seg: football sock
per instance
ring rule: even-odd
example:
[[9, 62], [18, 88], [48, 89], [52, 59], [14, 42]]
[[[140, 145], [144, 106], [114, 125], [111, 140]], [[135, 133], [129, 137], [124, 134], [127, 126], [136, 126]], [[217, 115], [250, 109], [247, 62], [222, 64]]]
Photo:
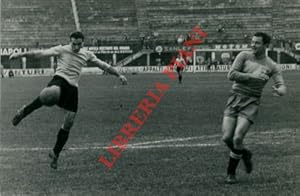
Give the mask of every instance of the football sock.
[[41, 102], [39, 97], [37, 97], [33, 102], [28, 105], [26, 105], [25, 109], [24, 107], [24, 112], [25, 116], [26, 116], [31, 113], [35, 110], [39, 108], [43, 105], [42, 102]]
[[231, 151], [235, 148], [234, 147], [233, 142], [228, 142], [226, 143], [228, 147]]
[[249, 150], [246, 148], [242, 149], [242, 151], [243, 155], [249, 153]]
[[54, 152], [57, 157], [58, 157], [60, 152], [62, 151], [63, 147], [67, 141], [68, 140], [69, 132], [70, 131], [67, 131], [61, 128], [58, 133], [57, 136], [57, 140], [54, 148], [53, 149]]
[[243, 149], [242, 150], [242, 156], [244, 156], [242, 157], [247, 156], [248, 158], [249, 154], [252, 154], [250, 150], [246, 148], [245, 148]]
[[236, 171], [236, 169], [242, 156], [242, 154], [243, 150], [240, 150], [234, 149], [230, 152], [230, 156], [227, 170], [227, 174], [235, 175]]

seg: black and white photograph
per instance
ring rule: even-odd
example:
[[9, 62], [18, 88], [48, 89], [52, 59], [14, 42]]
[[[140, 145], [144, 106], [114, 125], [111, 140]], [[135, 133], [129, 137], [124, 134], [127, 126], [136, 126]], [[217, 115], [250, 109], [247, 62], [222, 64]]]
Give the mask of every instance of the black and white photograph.
[[300, 185], [299, 170], [300, 156], [299, 134], [300, 126], [300, 0], [0, 0], [0, 61], [0, 196], [149, 196], [299, 196]]

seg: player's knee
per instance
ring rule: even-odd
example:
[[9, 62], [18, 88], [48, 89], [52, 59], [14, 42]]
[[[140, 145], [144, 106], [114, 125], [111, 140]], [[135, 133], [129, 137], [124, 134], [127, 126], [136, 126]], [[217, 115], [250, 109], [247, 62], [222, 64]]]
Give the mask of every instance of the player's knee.
[[238, 147], [242, 146], [243, 142], [243, 137], [239, 136], [234, 136], [233, 141], [235, 147]]
[[232, 138], [231, 137], [227, 135], [223, 135], [222, 140], [225, 144], [233, 143], [232, 142]]
[[60, 95], [60, 88], [56, 86], [51, 86], [53, 87], [48, 87], [42, 90], [39, 97], [40, 97], [41, 102], [45, 105], [50, 106], [52, 106], [58, 103]]

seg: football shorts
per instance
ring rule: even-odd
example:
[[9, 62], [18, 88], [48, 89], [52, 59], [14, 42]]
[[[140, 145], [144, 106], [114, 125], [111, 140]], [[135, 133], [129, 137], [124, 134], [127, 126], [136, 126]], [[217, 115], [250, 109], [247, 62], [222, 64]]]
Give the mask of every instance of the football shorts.
[[260, 104], [260, 98], [256, 97], [249, 96], [234, 92], [231, 92], [231, 94], [228, 99], [225, 110], [224, 111], [224, 116], [235, 117], [233, 118], [239, 117], [239, 116], [247, 119], [252, 123], [254, 123], [258, 113], [258, 109]]
[[55, 85], [60, 87], [61, 91], [60, 97], [59, 101], [57, 105], [60, 107], [73, 112], [77, 112], [78, 106], [78, 88], [69, 84], [65, 79], [59, 76], [55, 75], [52, 79], [48, 84], [47, 87], [49, 87]]

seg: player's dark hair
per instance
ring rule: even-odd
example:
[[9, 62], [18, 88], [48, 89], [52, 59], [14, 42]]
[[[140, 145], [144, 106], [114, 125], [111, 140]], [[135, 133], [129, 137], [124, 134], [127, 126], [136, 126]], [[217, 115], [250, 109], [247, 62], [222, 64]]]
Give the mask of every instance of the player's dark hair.
[[76, 31], [72, 33], [71, 32], [70, 39], [72, 38], [85, 40], [84, 39], [84, 36], [82, 32], [78, 31]]
[[271, 41], [271, 37], [267, 34], [262, 32], [257, 32], [253, 35], [259, 37], [262, 37], [263, 41], [263, 43], [268, 45], [268, 43], [269, 45]]

